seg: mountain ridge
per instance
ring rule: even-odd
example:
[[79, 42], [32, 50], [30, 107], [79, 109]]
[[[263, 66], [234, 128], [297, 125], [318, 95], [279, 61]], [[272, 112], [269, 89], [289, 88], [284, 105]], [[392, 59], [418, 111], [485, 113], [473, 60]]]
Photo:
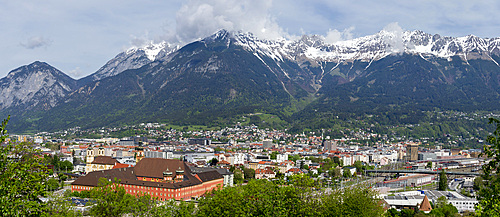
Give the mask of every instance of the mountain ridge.
[[[471, 35], [457, 38], [432, 35], [419, 31], [394, 32], [382, 31], [374, 35], [328, 44], [322, 36], [303, 36], [298, 39], [260, 40], [250, 33], [221, 30], [212, 35], [181, 47], [165, 43], [153, 44], [140, 48], [128, 49], [109, 61], [95, 73], [77, 81], [70, 91], [56, 97], [40, 94], [38, 99], [46, 97], [52, 101], [39, 112], [33, 112], [28, 109], [13, 119], [16, 130], [28, 126], [38, 130], [54, 130], [72, 126], [97, 127], [106, 125], [158, 120], [183, 124], [225, 124], [234, 117], [258, 111], [276, 114], [284, 121], [306, 126], [309, 120], [304, 118], [321, 110], [320, 116], [333, 112], [351, 112], [360, 114], [386, 112], [392, 109], [420, 111], [436, 108], [475, 110], [484, 105], [484, 110], [500, 109], [494, 102], [498, 100], [500, 95], [499, 38], [484, 39]], [[1, 112], [5, 115], [8, 109]]]
[[65, 96], [76, 88], [76, 81], [57, 69], [44, 62], [36, 61], [28, 65], [22, 66], [13, 70], [5, 77], [0, 80], [0, 108], [3, 109], [14, 107], [21, 109], [47, 109], [54, 106], [58, 103], [59, 99]]

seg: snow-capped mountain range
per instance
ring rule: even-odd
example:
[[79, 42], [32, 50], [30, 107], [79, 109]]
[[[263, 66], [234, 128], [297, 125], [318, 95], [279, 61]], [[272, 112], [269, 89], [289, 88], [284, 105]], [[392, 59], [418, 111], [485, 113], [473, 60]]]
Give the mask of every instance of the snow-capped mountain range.
[[[305, 61], [332, 62], [338, 63], [343, 62], [362, 61], [369, 62], [381, 59], [389, 55], [402, 53], [417, 54], [424, 58], [431, 56], [441, 58], [446, 58], [458, 55], [464, 60], [481, 58], [490, 60], [498, 64], [495, 60], [491, 58], [491, 54], [500, 55], [500, 38], [482, 38], [472, 35], [461, 37], [451, 37], [441, 36], [437, 34], [433, 35], [417, 30], [413, 31], [393, 32], [383, 30], [373, 35], [331, 43], [325, 42], [324, 36], [314, 35], [305, 35], [298, 39], [291, 39], [263, 40], [256, 37], [251, 33], [237, 32], [230, 32], [223, 29], [202, 40], [222, 38], [235, 41], [244, 48], [257, 54], [267, 56], [277, 61], [282, 61], [286, 59], [299, 62]], [[156, 43], [152, 42], [142, 47], [133, 47], [119, 54], [108, 62], [96, 72], [81, 80], [86, 82], [98, 80], [118, 74], [128, 69], [135, 69], [157, 60], [166, 60], [168, 56], [178, 50], [181, 46], [164, 42]]]
[[[381, 31], [373, 35], [328, 44], [323, 36], [305, 35], [299, 38], [269, 40], [259, 39], [251, 33], [221, 30], [208, 37], [182, 46], [163, 42], [132, 48], [120, 53], [94, 73], [76, 81], [46, 63], [36, 62], [16, 69], [0, 80], [0, 113], [15, 113], [35, 109], [47, 111], [59, 106], [59, 113], [84, 107], [90, 111], [98, 109], [84, 103], [93, 102], [95, 106], [102, 106], [111, 95], [121, 103], [107, 105], [111, 112], [114, 106], [126, 107], [134, 103], [154, 115], [169, 115], [174, 107], [180, 111], [190, 111], [191, 107], [200, 107], [193, 113], [217, 108], [212, 105], [230, 102], [259, 106], [260, 101], [285, 105], [292, 103], [288, 98], [298, 101], [305, 99], [313, 94], [317, 97], [330, 94], [329, 99], [339, 99], [348, 95], [353, 102], [369, 96], [371, 100], [386, 94], [388, 99], [391, 87], [395, 92], [414, 86], [395, 99], [406, 99], [405, 104], [419, 98], [429, 108], [442, 105], [445, 100], [428, 101], [443, 93], [431, 90], [442, 88], [462, 94], [455, 97], [470, 100], [478, 105], [484, 101], [493, 101], [500, 95], [500, 82], [496, 74], [500, 72], [500, 38], [480, 38], [472, 35], [461, 37], [445, 37], [417, 31]], [[207, 110], [200, 106], [196, 106], [197, 100], [206, 101]], [[350, 82], [352, 87], [345, 88], [338, 86]], [[187, 98], [193, 100], [191, 104], [182, 102]], [[377, 73], [392, 76], [377, 77]], [[483, 99], [479, 93], [489, 93]], [[240, 107], [234, 107], [235, 114], [239, 112]], [[357, 95], [360, 91], [365, 91], [363, 96]], [[368, 78], [364, 80], [355, 80], [359, 77]], [[334, 95], [343, 91], [343, 96]], [[82, 115], [74, 112], [73, 117]], [[420, 83], [411, 83], [417, 79]], [[425, 93], [418, 90], [430, 90]], [[403, 75], [412, 72], [411, 76]], [[247, 93], [250, 88], [253, 92]]]
[[[250, 33], [221, 30], [202, 40], [224, 38], [235, 41], [246, 49], [260, 55], [265, 55], [277, 61], [282, 61], [286, 59], [300, 62], [306, 59], [323, 62], [351, 62], [356, 60], [369, 62], [374, 60], [378, 60], [392, 54], [398, 54], [402, 53], [417, 54], [425, 58], [431, 56], [441, 58], [446, 58], [458, 55], [464, 60], [481, 58], [493, 61], [498, 65], [496, 61], [491, 58], [491, 54], [500, 55], [500, 38], [482, 38], [472, 35], [461, 37], [453, 37], [441, 36], [437, 34], [433, 35], [417, 30], [413, 31], [393, 32], [383, 30], [373, 35], [331, 43], [325, 42], [324, 36], [314, 35], [305, 35], [298, 39], [261, 40]], [[181, 45], [170, 44], [166, 42], [152, 43], [142, 47], [133, 47], [119, 54], [108, 62], [96, 72], [90, 76], [94, 81], [118, 74], [128, 69], [136, 69], [156, 60], [165, 60], [171, 54], [180, 49]]]
[[[417, 54], [424, 58], [430, 57], [447, 58], [454, 56], [459, 56], [465, 61], [480, 58], [490, 60], [499, 65], [491, 56], [493, 54], [500, 55], [500, 38], [480, 38], [473, 35], [461, 37], [444, 37], [437, 34], [433, 35], [419, 31], [392, 32], [383, 30], [373, 35], [332, 43], [326, 43], [324, 37], [316, 35], [305, 35], [298, 39], [261, 40], [251, 33], [239, 32], [232, 32], [221, 30], [203, 40], [227, 39], [227, 46], [232, 41], [258, 56], [266, 56], [278, 62], [284, 61], [285, 59], [299, 63], [307, 61], [320, 62], [331, 62], [335, 63], [359, 61], [369, 62], [381, 59], [389, 55], [402, 53]], [[99, 80], [116, 75], [126, 70], [139, 68], [154, 61], [163, 61], [168, 60], [169, 55], [173, 54], [182, 47], [164, 42], [158, 43], [151, 43], [142, 47], [133, 47], [117, 55], [94, 73], [78, 81], [80, 87], [90, 82]], [[55, 84], [55, 80], [45, 83], [41, 83], [36, 79], [40, 78], [40, 73], [28, 76], [21, 81], [17, 79], [12, 85], [8, 81], [14, 82], [11, 78], [19, 69], [11, 71], [8, 76], [2, 79], [0, 102], [0, 107], [4, 108], [19, 104], [13, 102], [26, 103], [36, 93], [49, 87], [36, 87]], [[47, 94], [64, 96], [63, 92], [72, 91], [73, 87], [62, 84], [58, 90]], [[28, 85], [30, 82], [38, 85]], [[52, 106], [56, 104], [52, 99]]]
[[[304, 57], [319, 61], [333, 62], [352, 61], [358, 60], [365, 61], [370, 61], [377, 60], [392, 54], [405, 53], [422, 55], [422, 57], [431, 56], [446, 58], [457, 55], [463, 56], [464, 60], [471, 58], [485, 58], [490, 59], [491, 54], [500, 54], [500, 38], [485, 39], [472, 35], [461, 37], [443, 37], [437, 34], [433, 35], [417, 30], [416, 31], [392, 32], [382, 30], [376, 34], [344, 41], [339, 41], [335, 43], [326, 43], [324, 37], [316, 35], [309, 36], [305, 35], [297, 40], [288, 40], [284, 39], [272, 41], [268, 40], [260, 40], [256, 38], [250, 33], [230, 33], [233, 39], [237, 40], [240, 44], [248, 49], [271, 57], [277, 60], [282, 60], [285, 58], [292, 60], [298, 60]], [[212, 37], [220, 37], [221, 34], [228, 34], [227, 32], [221, 31], [216, 34]]]
[[[316, 35], [305, 35], [298, 39], [260, 40], [251, 33], [237, 32], [230, 32], [223, 29], [202, 40], [210, 40], [226, 38], [228, 43], [232, 40], [241, 46], [257, 55], [269, 57], [278, 62], [286, 59], [300, 63], [305, 61], [326, 62], [338, 63], [343, 62], [362, 61], [369, 62], [381, 59], [389, 55], [402, 53], [417, 54], [423, 58], [430, 57], [447, 58], [453, 56], [459, 56], [465, 61], [480, 58], [490, 60], [499, 65], [491, 56], [493, 54], [500, 55], [500, 38], [481, 38], [471, 35], [460, 37], [444, 37], [437, 34], [433, 35], [418, 30], [414, 31], [392, 32], [383, 30], [373, 35], [332, 43], [326, 43], [324, 37]], [[77, 81], [80, 85], [114, 76], [126, 70], [139, 68], [154, 61], [165, 61], [169, 56], [182, 47], [165, 42], [157, 43], [152, 42], [142, 47], [133, 47], [117, 55], [94, 73]], [[15, 88], [23, 91], [14, 94], [12, 87], [20, 85], [11, 85], [5, 84], [19, 68], [9, 73], [7, 77], [3, 78], [0, 100], [2, 108], [11, 106], [14, 98], [29, 99], [28, 95], [35, 93], [40, 89], [31, 89], [34, 85], [24, 85], [31, 87], [27, 89], [23, 86]], [[64, 86], [60, 87], [67, 91], [71, 91], [71, 87]]]

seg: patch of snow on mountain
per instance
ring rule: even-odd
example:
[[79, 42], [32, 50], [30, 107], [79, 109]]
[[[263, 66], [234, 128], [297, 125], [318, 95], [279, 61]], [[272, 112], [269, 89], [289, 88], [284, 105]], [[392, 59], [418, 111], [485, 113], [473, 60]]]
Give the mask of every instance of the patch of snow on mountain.
[[159, 52], [163, 49], [169, 46], [168, 45], [166, 42], [160, 42], [162, 43], [154, 44], [152, 43], [142, 48], [142, 51], [143, 49], [145, 53], [149, 60], [154, 61]]

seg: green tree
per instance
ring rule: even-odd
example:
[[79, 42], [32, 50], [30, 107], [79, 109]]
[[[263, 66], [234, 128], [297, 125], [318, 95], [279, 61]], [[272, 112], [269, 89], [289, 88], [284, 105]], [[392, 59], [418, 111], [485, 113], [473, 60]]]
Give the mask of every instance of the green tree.
[[443, 191], [445, 191], [447, 188], [447, 177], [444, 169], [442, 170], [441, 171], [439, 177], [439, 185], [438, 190]]
[[57, 190], [59, 187], [59, 183], [56, 179], [52, 178], [51, 178], [46, 182], [47, 190], [52, 191]]
[[334, 163], [332, 159], [330, 158], [326, 158], [325, 161], [321, 167], [324, 171], [329, 170], [338, 166], [338, 164]]
[[388, 209], [385, 215], [387, 217], [398, 217], [400, 216], [400, 212], [395, 209], [396, 208], [390, 208], [392, 209]]
[[68, 178], [69, 177], [63, 174], [64, 173], [60, 173], [59, 172], [58, 177], [59, 182], [63, 182], [67, 180]]
[[156, 216], [160, 217], [161, 216], [182, 217], [187, 217], [196, 216], [197, 210], [197, 209], [193, 203], [181, 201], [170, 200], [166, 202], [166, 203], [156, 207], [154, 207], [149, 216]]
[[289, 183], [290, 184], [297, 187], [306, 188], [315, 187], [317, 186], [313, 179], [311, 179], [308, 175], [304, 174], [298, 174], [288, 177]]
[[352, 177], [352, 173], [351, 173], [350, 169], [345, 168], [344, 170], [343, 168], [343, 177], [348, 178]]
[[432, 161], [428, 161], [430, 162], [427, 162], [426, 168], [427, 168], [431, 169], [433, 165]]
[[442, 196], [437, 199], [436, 204], [434, 208], [430, 213], [432, 216], [436, 216], [451, 217], [456, 216], [458, 212], [457, 208], [450, 204], [445, 196]]
[[[146, 217], [167, 216], [192, 216], [196, 213], [196, 209], [192, 203], [178, 202], [171, 200], [161, 204], [158, 203], [157, 199], [152, 197], [148, 194], [136, 195], [127, 194], [124, 188], [119, 185], [119, 180], [109, 181], [103, 178], [100, 178], [98, 186], [89, 191], [75, 192], [71, 193], [70, 196], [89, 198], [95, 201], [90, 211], [90, 215], [95, 216], [142, 216]], [[57, 211], [58, 209], [56, 204], [53, 209]]]
[[443, 207], [447, 204], [449, 203], [446, 197], [444, 196], [439, 197], [436, 201], [435, 208], [439, 208]]
[[234, 172], [234, 179], [233, 177], [234, 184], [239, 184], [243, 183], [244, 180], [243, 173], [241, 170], [237, 169], [235, 169]]
[[440, 208], [445, 217], [450, 217], [457, 216], [458, 212], [458, 209], [451, 204], [447, 203], [449, 204], [447, 204], [441, 208]]
[[121, 216], [128, 213], [131, 213], [135, 204], [134, 196], [127, 194], [124, 188], [119, 186], [117, 179], [112, 182], [100, 177], [98, 187], [93, 188], [90, 193], [95, 202], [90, 210], [90, 214], [93, 216], [111, 216], [115, 217]]
[[[46, 204], [42, 203], [39, 198], [46, 196], [45, 185], [48, 176], [46, 167], [42, 163], [39, 152], [34, 149], [27, 143], [21, 143], [17, 144], [0, 145], [0, 215], [7, 216], [40, 216], [46, 209]], [[6, 126], [10, 116], [0, 124], [0, 143], [3, 143], [7, 137], [7, 133]]]
[[209, 162], [211, 166], [216, 166], [218, 162], [219, 162], [217, 158], [212, 158]]
[[340, 167], [336, 167], [331, 169], [330, 168], [329, 172], [328, 172], [331, 177], [340, 177], [341, 175], [341, 169]]
[[73, 169], [73, 163], [69, 161], [65, 160], [67, 161], [61, 161], [59, 164], [59, 166], [60, 170], [69, 171], [70, 173]]
[[341, 158], [335, 157], [334, 156], [333, 161], [334, 163], [342, 167], [343, 165], [340, 159]]
[[476, 176], [478, 177], [475, 177], [473, 185], [473, 189], [477, 191], [479, 191], [481, 187], [483, 187], [484, 186], [482, 177], [480, 176]]
[[301, 168], [302, 169], [309, 170], [309, 166], [305, 164], [303, 164]]
[[254, 179], [255, 177], [255, 170], [254, 170], [250, 168], [243, 168], [244, 178], [248, 180], [249, 179]]
[[364, 167], [361, 161], [355, 161], [354, 164], [355, 169], [356, 167], [356, 172], [361, 173], [361, 174], [364, 173], [363, 167], [364, 169]]
[[288, 159], [291, 161], [295, 162], [301, 158], [300, 155], [288, 155]]
[[323, 169], [322, 168], [318, 168], [318, 170], [317, 168], [318, 174], [322, 174], [323, 173]]
[[412, 209], [403, 209], [402, 211], [401, 209], [400, 216], [403, 217], [413, 217], [415, 215], [415, 211]]
[[270, 152], [270, 159], [275, 160], [277, 159], [277, 156], [279, 153], [275, 151], [274, 150], [271, 154]]
[[51, 160], [51, 164], [53, 165], [55, 170], [57, 171], [60, 170], [60, 159], [58, 155], [54, 155]]
[[198, 206], [198, 216], [316, 216], [318, 214], [318, 200], [313, 199], [309, 188], [297, 188], [293, 186], [285, 186], [276, 184], [266, 180], [251, 180], [248, 184], [231, 188], [225, 188], [214, 191], [206, 197], [200, 200]]
[[383, 216], [384, 211], [380, 204], [376, 196], [377, 193], [372, 190], [366, 186], [354, 186], [348, 188], [338, 189], [334, 189], [334, 191], [321, 197], [321, 216]]
[[492, 135], [489, 135], [486, 140], [488, 144], [484, 146], [484, 153], [491, 161], [483, 166], [483, 173], [482, 177], [483, 181], [483, 184], [478, 193], [479, 204], [476, 208], [476, 213], [480, 216], [500, 216], [500, 179], [497, 174], [500, 174], [500, 122], [498, 119], [490, 118], [489, 120], [489, 124], [496, 124], [496, 128]]

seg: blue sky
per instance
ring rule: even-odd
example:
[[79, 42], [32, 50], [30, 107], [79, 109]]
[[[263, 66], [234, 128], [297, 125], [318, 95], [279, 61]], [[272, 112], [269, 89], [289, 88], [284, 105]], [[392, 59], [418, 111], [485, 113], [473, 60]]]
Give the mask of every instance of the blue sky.
[[94, 72], [117, 54], [133, 46], [140, 46], [151, 41], [165, 40], [172, 43], [186, 43], [207, 36], [221, 28], [232, 30], [250, 31], [262, 38], [295, 37], [304, 34], [317, 34], [332, 37], [339, 40], [359, 37], [376, 33], [386, 26], [396, 23], [404, 30], [421, 30], [428, 33], [449, 36], [463, 36], [471, 34], [482, 37], [500, 37], [500, 1], [488, 0], [477, 1], [463, 0], [421, 0], [417, 1], [395, 0], [360, 0], [356, 1], [322, 0], [311, 1], [295, 0], [153, 0], [88, 0], [84, 1], [68, 0], [32, 0], [14, 1], [0, 0], [0, 26], [2, 30], [0, 37], [0, 77], [6, 76], [9, 71], [37, 60], [46, 62], [75, 78], [80, 78]]

